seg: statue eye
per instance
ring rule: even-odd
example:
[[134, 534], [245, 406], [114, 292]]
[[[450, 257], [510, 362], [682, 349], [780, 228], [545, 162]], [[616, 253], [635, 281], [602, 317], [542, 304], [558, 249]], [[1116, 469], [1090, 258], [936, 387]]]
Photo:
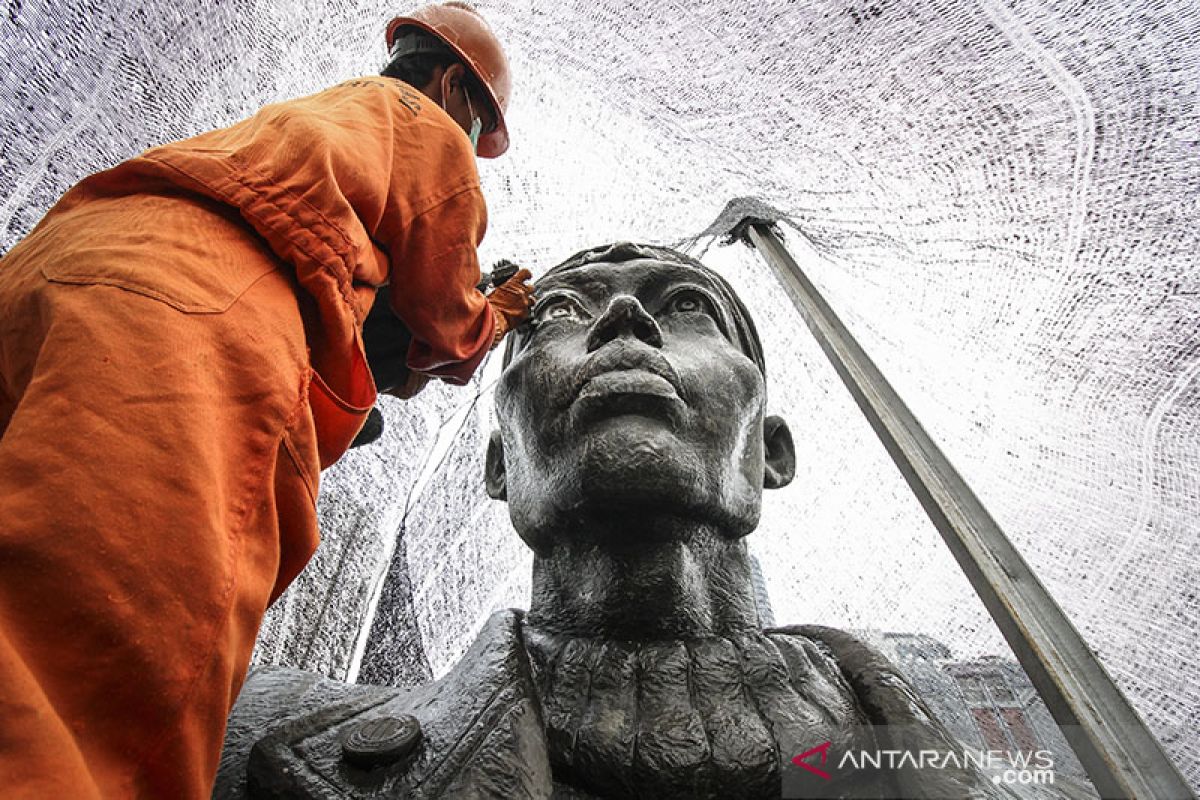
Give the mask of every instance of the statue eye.
[[678, 292], [670, 298], [667, 304], [667, 310], [678, 313], [702, 313], [713, 315], [711, 303], [707, 297], [698, 291], [690, 291], [686, 290]]
[[563, 296], [548, 300], [537, 311], [535, 315], [535, 321], [541, 323], [565, 320], [580, 322], [584, 320], [585, 314], [576, 301], [568, 297]]

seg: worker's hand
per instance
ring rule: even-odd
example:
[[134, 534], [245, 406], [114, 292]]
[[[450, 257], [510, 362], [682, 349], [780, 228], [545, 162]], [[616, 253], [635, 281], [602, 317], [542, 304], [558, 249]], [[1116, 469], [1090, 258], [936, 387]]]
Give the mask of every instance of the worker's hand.
[[506, 334], [529, 317], [534, 300], [534, 287], [528, 283], [532, 276], [528, 269], [521, 269], [486, 297], [494, 312], [495, 318], [495, 330], [492, 347], [496, 347]]
[[398, 386], [390, 388], [386, 393], [392, 396], [405, 400], [410, 399], [419, 393], [427, 386], [431, 379], [431, 376], [414, 370], [410, 370], [404, 383]]
[[373, 443], [381, 437], [385, 426], [385, 421], [379, 408], [376, 406], [371, 408], [363, 426], [350, 445], [350, 448], [356, 448]]

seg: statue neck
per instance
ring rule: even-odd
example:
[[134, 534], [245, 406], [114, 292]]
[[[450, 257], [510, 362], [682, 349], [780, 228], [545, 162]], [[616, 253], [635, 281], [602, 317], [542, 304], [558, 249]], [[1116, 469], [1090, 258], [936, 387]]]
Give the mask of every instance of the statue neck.
[[730, 635], [760, 629], [749, 560], [743, 539], [728, 539], [713, 527], [686, 520], [642, 518], [602, 527], [583, 521], [542, 553], [535, 554], [529, 623], [548, 632], [587, 637], [606, 637], [631, 640], [680, 639]]

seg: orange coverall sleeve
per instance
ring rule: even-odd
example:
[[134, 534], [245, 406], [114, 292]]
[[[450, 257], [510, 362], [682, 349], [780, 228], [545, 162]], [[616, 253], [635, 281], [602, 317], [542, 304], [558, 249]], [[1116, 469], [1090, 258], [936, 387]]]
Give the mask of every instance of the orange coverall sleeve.
[[[407, 361], [412, 368], [458, 383], [466, 383], [493, 343], [494, 317], [487, 300], [475, 287], [480, 278], [476, 249], [486, 231], [487, 215], [469, 139], [441, 108], [403, 82], [387, 78], [365, 78], [344, 83], [312, 96], [268, 106], [244, 123], [150, 151], [146, 156], [177, 168], [240, 209], [281, 258], [296, 265], [302, 285], [311, 273], [346, 272], [356, 287], [390, 284], [390, 303], [414, 336]], [[373, 293], [358, 292], [360, 306]], [[351, 296], [351, 287], [341, 286], [342, 296]]]
[[[494, 315], [483, 294], [475, 288], [481, 276], [476, 250], [486, 231], [487, 212], [468, 138], [436, 104], [398, 80], [379, 78], [352, 81], [315, 97], [329, 101], [316, 115], [324, 127], [317, 140], [328, 142], [333, 173], [338, 177], [341, 190], [371, 239], [381, 244], [389, 259], [389, 300], [414, 337], [407, 358], [409, 367], [461, 385], [467, 382], [490, 348], [494, 331]], [[294, 125], [297, 134], [309, 141], [303, 125]]]
[[[405, 252], [420, 254], [412, 268], [393, 268], [389, 297], [392, 307], [413, 333], [407, 360], [410, 368], [459, 384], [465, 384], [491, 346], [494, 322], [490, 305], [483, 299], [483, 317], [475, 299], [484, 297], [475, 287], [481, 277], [474, 244], [459, 237], [446, 237], [443, 232], [449, 230], [482, 232], [485, 223], [476, 191], [463, 190], [417, 218], [405, 233]], [[449, 343], [461, 341], [464, 345], [454, 350]], [[463, 338], [458, 331], [471, 331]], [[477, 327], [482, 320], [484, 329]]]

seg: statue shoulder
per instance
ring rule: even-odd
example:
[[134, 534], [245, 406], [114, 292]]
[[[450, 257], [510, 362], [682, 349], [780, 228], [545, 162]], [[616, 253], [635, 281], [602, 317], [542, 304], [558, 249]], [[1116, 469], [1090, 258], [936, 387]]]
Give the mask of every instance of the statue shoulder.
[[930, 724], [941, 727], [903, 672], [881, 652], [851, 633], [835, 628], [816, 625], [799, 625], [768, 629], [768, 635], [785, 635], [803, 638], [833, 662], [851, 687], [871, 722], [876, 725]]
[[[551, 783], [540, 714], [521, 637], [521, 613], [503, 610], [489, 619], [467, 652], [443, 679], [409, 690], [370, 686], [349, 686], [293, 670], [253, 675], [231, 719], [231, 729], [257, 730], [248, 743], [226, 740], [229, 769], [224, 760], [215, 798], [235, 800], [246, 796], [304, 798], [397, 796], [419, 798], [444, 798], [483, 793], [499, 796], [549, 796]], [[279, 709], [295, 703], [298, 709], [281, 716], [246, 712], [254, 708]]]
[[320, 674], [289, 668], [273, 666], [260, 666], [252, 669], [247, 676], [227, 723], [225, 738], [213, 795], [214, 800], [238, 800], [247, 796], [247, 765], [252, 749], [265, 733], [331, 706], [369, 696], [379, 691], [379, 687], [351, 685], [330, 679]]
[[[873, 731], [880, 749], [901, 752], [962, 752], [962, 747], [936, 717], [903, 672], [881, 652], [851, 633], [835, 628], [813, 625], [801, 625], [775, 628], [764, 631], [770, 636], [800, 637], [832, 662], [850, 686]], [[909, 768], [902, 762], [892, 775], [902, 796], [916, 797], [1011, 798], [1010, 790], [995, 784], [978, 770], [964, 763], [938, 770], [922, 770]]]

